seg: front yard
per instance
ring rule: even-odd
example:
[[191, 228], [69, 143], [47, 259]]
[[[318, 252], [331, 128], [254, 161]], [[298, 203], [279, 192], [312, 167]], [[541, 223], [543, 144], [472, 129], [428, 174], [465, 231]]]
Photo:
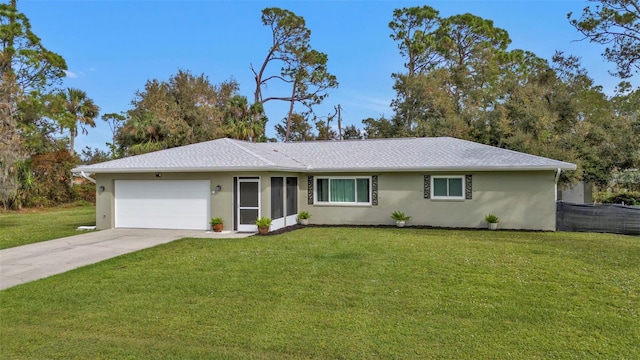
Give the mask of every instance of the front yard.
[[117, 258], [0, 292], [0, 358], [218, 358], [241, 359], [350, 358], [480, 359], [491, 358], [640, 358], [640, 238], [601, 234], [342, 228], [309, 228], [280, 235], [229, 240], [187, 239]]
[[79, 234], [76, 227], [87, 225], [95, 225], [95, 206], [90, 204], [76, 205], [66, 207], [59, 207], [47, 209], [27, 209], [20, 211], [10, 211], [8, 212], [0, 211], [0, 249], [2, 249]]

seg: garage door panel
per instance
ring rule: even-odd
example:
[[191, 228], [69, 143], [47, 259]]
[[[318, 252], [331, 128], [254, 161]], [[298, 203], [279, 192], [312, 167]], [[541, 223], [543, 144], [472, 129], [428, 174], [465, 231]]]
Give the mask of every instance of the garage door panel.
[[153, 228], [182, 229], [193, 229], [204, 230], [208, 229], [210, 181], [192, 180], [161, 180], [153, 181], [117, 180], [115, 187], [116, 227]]

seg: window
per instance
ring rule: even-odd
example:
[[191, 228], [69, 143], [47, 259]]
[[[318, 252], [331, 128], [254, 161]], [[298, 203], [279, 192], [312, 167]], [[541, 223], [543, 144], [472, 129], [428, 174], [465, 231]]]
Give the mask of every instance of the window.
[[330, 178], [316, 178], [316, 203], [331, 203], [354, 204], [371, 204], [371, 196], [370, 177], [334, 177]]
[[463, 176], [432, 176], [431, 192], [432, 190], [431, 197], [433, 199], [465, 199], [464, 185], [465, 181]]

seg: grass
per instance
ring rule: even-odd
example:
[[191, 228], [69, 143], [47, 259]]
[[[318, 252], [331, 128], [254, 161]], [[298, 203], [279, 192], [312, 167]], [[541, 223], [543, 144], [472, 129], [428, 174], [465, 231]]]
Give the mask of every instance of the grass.
[[569, 359], [640, 358], [640, 238], [605, 234], [423, 230], [411, 229], [309, 228], [275, 236], [228, 240], [185, 239], [124, 256], [0, 292], [0, 357], [8, 359], [139, 358], [179, 359], [198, 358], [253, 359], [346, 359], [387, 358], [418, 359], [565, 358]]
[[45, 209], [27, 209], [19, 211], [0, 211], [0, 249], [2, 249], [79, 234], [76, 227], [84, 225], [95, 225], [95, 207], [89, 204], [76, 205], [72, 206]]

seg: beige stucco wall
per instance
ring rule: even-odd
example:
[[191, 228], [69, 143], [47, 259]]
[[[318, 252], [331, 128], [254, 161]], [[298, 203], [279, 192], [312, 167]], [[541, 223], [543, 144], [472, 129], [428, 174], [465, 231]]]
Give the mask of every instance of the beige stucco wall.
[[218, 185], [222, 186], [222, 190], [216, 194], [210, 194], [210, 211], [211, 217], [222, 217], [225, 223], [225, 227], [233, 225], [232, 208], [233, 177], [227, 174], [221, 173], [166, 173], [161, 173], [161, 177], [156, 177], [156, 173], [118, 174], [96, 174], [96, 190], [102, 186], [106, 187], [104, 192], [97, 190], [96, 199], [96, 225], [98, 229], [105, 229], [114, 227], [115, 223], [115, 211], [114, 196], [115, 180], [150, 180], [154, 181], [173, 180], [210, 180], [211, 184], [209, 189], [213, 190]]
[[161, 177], [156, 177], [156, 172], [153, 173], [123, 174], [96, 174], [96, 190], [104, 185], [105, 191], [97, 191], [96, 198], [96, 225], [98, 229], [107, 229], [115, 226], [115, 209], [114, 196], [115, 180], [151, 180], [155, 181], [170, 180], [211, 180], [210, 189], [212, 190], [219, 184], [223, 190], [215, 194], [210, 194], [210, 211], [211, 217], [222, 217], [227, 230], [232, 229], [234, 221], [233, 200], [233, 177], [259, 177], [261, 190], [261, 216], [271, 217], [270, 184], [271, 176], [286, 177], [286, 176], [299, 176], [293, 173], [249, 172], [227, 173], [161, 173]]
[[[530, 171], [526, 172], [414, 173], [348, 174], [334, 174], [339, 176], [350, 175], [378, 175], [378, 206], [308, 205], [307, 174], [267, 172], [219, 173], [162, 173], [162, 178], [157, 178], [154, 173], [128, 174], [96, 174], [97, 188], [104, 185], [105, 191], [96, 193], [96, 224], [98, 229], [114, 228], [114, 180], [211, 180], [211, 189], [220, 184], [222, 191], [211, 195], [211, 217], [223, 217], [226, 229], [232, 229], [234, 220], [233, 207], [233, 177], [259, 176], [261, 180], [261, 215], [271, 217], [270, 186], [270, 177], [298, 176], [299, 196], [298, 195], [299, 211], [305, 210], [311, 212], [311, 224], [394, 224], [389, 213], [398, 209], [413, 217], [407, 225], [425, 225], [443, 227], [465, 227], [474, 228], [487, 227], [483, 220], [486, 213], [493, 213], [500, 217], [500, 228], [517, 229], [555, 230], [555, 190], [554, 185], [555, 173], [551, 171]], [[452, 201], [424, 199], [424, 177], [426, 175], [473, 175], [473, 199]]]
[[[500, 228], [513, 229], [555, 230], [555, 172], [530, 171], [528, 172], [480, 172], [460, 173], [456, 172], [359, 174], [358, 175], [378, 175], [378, 206], [307, 205], [307, 176], [299, 180], [301, 189], [300, 210], [306, 210], [312, 214], [311, 223], [322, 224], [395, 224], [389, 214], [395, 210], [399, 210], [412, 217], [406, 225], [424, 225], [442, 227], [456, 227], [479, 228], [486, 227], [484, 216], [490, 212], [500, 217]], [[471, 200], [442, 200], [424, 199], [424, 175], [469, 175], [473, 175], [473, 195]]]

